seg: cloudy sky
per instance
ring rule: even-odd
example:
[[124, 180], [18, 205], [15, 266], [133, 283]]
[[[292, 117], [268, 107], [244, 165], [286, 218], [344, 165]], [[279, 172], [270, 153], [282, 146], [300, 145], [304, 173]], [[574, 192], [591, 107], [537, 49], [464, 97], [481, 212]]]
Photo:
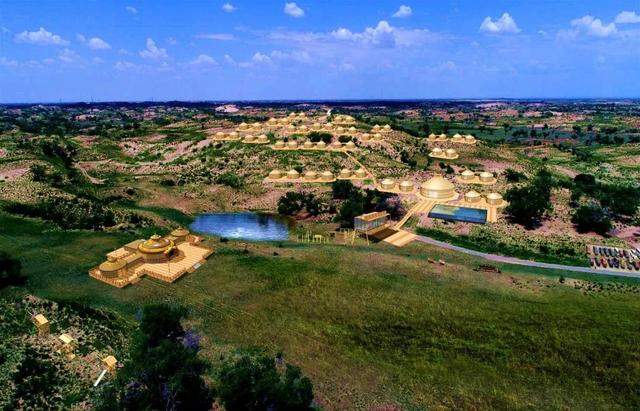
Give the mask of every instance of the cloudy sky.
[[58, 101], [292, 99], [560, 97], [640, 97], [640, 0], [462, 0], [378, 1], [298, 0], [294, 2], [263, 0], [184, 0], [42, 1], [2, 1], [0, 11], [0, 102], [54, 102]]

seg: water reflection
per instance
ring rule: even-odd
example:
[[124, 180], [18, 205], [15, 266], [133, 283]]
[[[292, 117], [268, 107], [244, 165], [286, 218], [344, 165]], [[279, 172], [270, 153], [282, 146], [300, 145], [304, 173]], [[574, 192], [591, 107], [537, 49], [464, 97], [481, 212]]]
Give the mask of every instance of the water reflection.
[[289, 230], [291, 223], [286, 219], [280, 216], [260, 213], [246, 212], [239, 212], [237, 213], [209, 213], [198, 215], [190, 227], [192, 231], [234, 239], [240, 239], [252, 241], [275, 241], [288, 239], [289, 235]]

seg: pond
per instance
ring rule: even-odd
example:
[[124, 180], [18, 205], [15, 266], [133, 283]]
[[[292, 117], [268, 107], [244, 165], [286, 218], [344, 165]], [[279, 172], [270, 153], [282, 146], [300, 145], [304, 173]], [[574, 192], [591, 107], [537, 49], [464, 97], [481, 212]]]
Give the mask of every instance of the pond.
[[239, 239], [251, 241], [270, 241], [287, 240], [289, 236], [289, 230], [292, 223], [287, 219], [277, 215], [249, 212], [234, 212], [232, 213], [207, 213], [198, 215], [190, 226], [191, 230], [195, 232], [233, 239]]
[[483, 209], [477, 209], [450, 205], [438, 204], [432, 208], [428, 215], [429, 217], [451, 221], [458, 221], [482, 224], [486, 224], [487, 215], [487, 211]]

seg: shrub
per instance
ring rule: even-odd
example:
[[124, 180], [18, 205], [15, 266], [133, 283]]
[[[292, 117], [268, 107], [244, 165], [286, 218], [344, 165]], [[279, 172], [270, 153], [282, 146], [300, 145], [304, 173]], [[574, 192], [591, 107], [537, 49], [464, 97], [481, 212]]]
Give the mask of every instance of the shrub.
[[22, 277], [22, 266], [20, 260], [14, 258], [5, 251], [0, 251], [0, 289], [1, 289], [9, 285], [14, 285], [22, 283], [24, 281], [24, 277]]
[[339, 199], [343, 200], [348, 198], [352, 196], [358, 189], [353, 185], [351, 181], [347, 180], [337, 180], [332, 183], [332, 195], [334, 199]]
[[309, 133], [308, 136], [309, 140], [313, 142], [317, 142], [322, 141], [327, 144], [330, 144], [332, 140], [332, 134], [328, 133], [323, 133], [314, 131], [314, 132]]
[[308, 194], [296, 192], [288, 192], [278, 200], [278, 213], [284, 215], [293, 216], [298, 214], [305, 210], [310, 214], [315, 216], [321, 213], [323, 209], [323, 206], [317, 198], [311, 193]]
[[509, 182], [516, 183], [526, 179], [526, 176], [522, 173], [512, 169], [509, 168], [504, 171], [504, 175], [507, 181]]
[[242, 178], [232, 172], [227, 172], [220, 174], [216, 179], [217, 184], [222, 184], [232, 188], [238, 189], [244, 185]]
[[588, 205], [583, 205], [576, 209], [571, 219], [572, 223], [574, 223], [578, 232], [584, 233], [585, 232], [593, 231], [604, 236], [612, 227], [611, 220], [607, 212], [600, 206], [596, 204], [590, 204]]

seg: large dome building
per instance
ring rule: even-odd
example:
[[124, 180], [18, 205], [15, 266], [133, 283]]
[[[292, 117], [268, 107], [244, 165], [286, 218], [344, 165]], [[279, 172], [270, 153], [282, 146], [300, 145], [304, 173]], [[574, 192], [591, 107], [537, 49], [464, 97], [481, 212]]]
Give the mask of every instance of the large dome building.
[[175, 248], [173, 240], [157, 235], [152, 235], [148, 240], [141, 242], [138, 246], [138, 250], [144, 260], [148, 262], [165, 261]]
[[440, 176], [435, 176], [422, 184], [420, 187], [420, 194], [425, 197], [431, 199], [438, 200], [442, 200], [453, 199], [457, 197], [454, 186], [451, 182]]

